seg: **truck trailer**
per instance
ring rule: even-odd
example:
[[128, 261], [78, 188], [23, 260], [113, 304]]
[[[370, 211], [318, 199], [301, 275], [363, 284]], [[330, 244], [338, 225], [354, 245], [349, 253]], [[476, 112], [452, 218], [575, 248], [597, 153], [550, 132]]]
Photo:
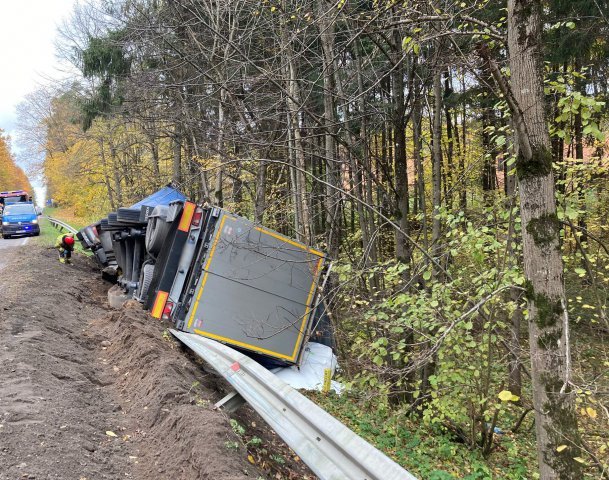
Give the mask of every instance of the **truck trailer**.
[[320, 336], [319, 326], [323, 324], [320, 291], [326, 256], [318, 250], [221, 208], [208, 205], [198, 205], [185, 199], [180, 195], [175, 195], [166, 202], [154, 204], [144, 201], [114, 213], [79, 232], [79, 238], [88, 239], [87, 229], [100, 233], [111, 232], [112, 253], [99, 242], [92, 247], [84, 242], [83, 246], [104, 251], [107, 257], [113, 253], [117, 263], [117, 283], [126, 295], [141, 302], [154, 318], [170, 320], [180, 330], [216, 340], [241, 350], [269, 365], [299, 365], [305, 344], [311, 335]]

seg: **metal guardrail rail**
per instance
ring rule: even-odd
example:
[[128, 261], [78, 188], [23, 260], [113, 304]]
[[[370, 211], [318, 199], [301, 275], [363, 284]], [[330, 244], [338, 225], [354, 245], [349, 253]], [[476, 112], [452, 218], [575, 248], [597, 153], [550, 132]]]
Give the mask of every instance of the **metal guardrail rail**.
[[177, 331], [172, 329], [171, 333], [210, 365], [230, 383], [233, 387], [322, 480], [415, 480], [416, 478], [314, 403], [288, 385], [252, 359], [221, 343], [196, 335]]
[[50, 217], [46, 216], [47, 220], [51, 223], [52, 226], [60, 231], [65, 230], [71, 233], [75, 234], [79, 231], [68, 224], [60, 220]]

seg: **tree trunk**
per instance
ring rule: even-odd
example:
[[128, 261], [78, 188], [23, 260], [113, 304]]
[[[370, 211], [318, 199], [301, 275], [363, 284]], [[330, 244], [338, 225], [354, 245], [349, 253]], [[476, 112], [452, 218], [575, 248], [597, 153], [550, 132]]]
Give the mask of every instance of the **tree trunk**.
[[[435, 71], [433, 77], [433, 84], [434, 106], [432, 135], [433, 141], [432, 147], [433, 169], [433, 210], [432, 233], [432, 244], [437, 257], [438, 247], [437, 242], [439, 242], [441, 231], [440, 232], [441, 224], [439, 216], [441, 203], [441, 181], [442, 159], [442, 148], [441, 144], [442, 134], [442, 100], [441, 69], [438, 64], [439, 54], [437, 50]], [[440, 49], [439, 43], [435, 48]]]
[[[522, 300], [522, 293], [519, 288], [511, 287], [509, 293], [510, 300], [517, 305], [511, 317], [510, 334], [508, 342], [508, 379], [509, 391], [518, 397], [522, 397], [521, 329], [522, 327], [523, 313], [520, 304]], [[510, 211], [510, 217], [507, 240], [508, 246], [506, 250], [507, 256], [507, 263], [510, 267], [518, 264], [522, 261], [516, 254], [515, 245], [518, 241], [517, 233], [515, 229], [515, 207], [517, 199], [515, 168], [514, 164], [508, 165], [507, 159], [513, 155], [517, 155], [517, 139], [514, 137], [513, 150], [506, 148], [505, 157], [503, 163], [505, 186], [505, 193], [507, 198], [505, 204]]]
[[[517, 171], [520, 193], [524, 269], [527, 282], [532, 383], [538, 458], [541, 479], [582, 479], [582, 465], [573, 458], [580, 456], [581, 441], [579, 436], [573, 395], [570, 390], [570, 339], [559, 237], [560, 225], [556, 212], [551, 144], [545, 112], [541, 54], [542, 22], [542, 0], [508, 0], [508, 39], [513, 97], [508, 99], [516, 125], [518, 144]], [[496, 81], [502, 82], [501, 77], [495, 72]], [[559, 452], [557, 448], [562, 445], [568, 446]]]
[[483, 153], [484, 157], [483, 161], [482, 186], [485, 201], [489, 206], [491, 203], [491, 197], [490, 193], [496, 190], [496, 180], [497, 176], [496, 165], [496, 149], [488, 128], [496, 126], [496, 118], [492, 106], [485, 104], [483, 107], [482, 122], [483, 130], [482, 134], [483, 148]]
[[118, 205], [123, 205], [123, 200], [121, 179], [120, 170], [116, 148], [111, 142], [110, 145], [110, 155], [112, 163], [112, 167], [114, 180], [114, 189], [116, 197], [115, 198]]
[[423, 239], [423, 245], [426, 250], [429, 248], [429, 243], [427, 227], [426, 185], [425, 187], [424, 169], [422, 158], [422, 114], [421, 93], [417, 85], [414, 90], [414, 97], [412, 111], [413, 133], [413, 154], [415, 162], [415, 166], [417, 173], [417, 180], [418, 192], [417, 201], [421, 217], [421, 228]]
[[[401, 231], [408, 234], [409, 228], [408, 216], [409, 212], [409, 194], [406, 149], [406, 134], [404, 86], [404, 66], [401, 60], [401, 48], [395, 56], [396, 65], [391, 75], [392, 79], [392, 99], [394, 103], [393, 120], [395, 155], [394, 159], [395, 185], [397, 213], [398, 222]], [[397, 260], [408, 265], [410, 262], [412, 250], [407, 238], [400, 232], [395, 233], [395, 251]], [[394, 35], [395, 46], [402, 46], [397, 29]]]
[[[300, 240], [308, 244], [312, 243], [311, 222], [311, 211], [309, 198], [307, 191], [305, 153], [301, 131], [300, 104], [300, 88], [297, 69], [294, 59], [294, 52], [287, 26], [281, 26], [282, 49], [286, 64], [285, 69], [286, 83], [285, 88], [287, 92], [286, 99], [289, 155], [290, 163], [295, 166], [290, 168], [290, 176], [292, 184], [292, 193], [294, 208], [294, 220], [296, 236]], [[282, 8], [287, 11], [289, 7], [286, 0], [284, 0]]]
[[335, 77], [334, 72], [335, 68], [334, 53], [334, 26], [328, 13], [329, 6], [326, 0], [318, 0], [318, 7], [320, 39], [322, 48], [323, 66], [323, 79], [324, 91], [323, 95], [324, 115], [324, 154], [326, 166], [327, 185], [326, 192], [326, 209], [328, 248], [328, 253], [331, 258], [338, 258], [340, 242], [341, 199], [337, 189], [341, 187], [340, 182], [341, 172], [336, 150], [336, 141], [335, 137], [337, 126], [337, 121], [334, 103]]
[[[586, 200], [585, 189], [583, 185], [584, 179], [580, 178], [575, 184], [578, 189], [579, 205], [580, 214], [577, 220], [581, 234], [579, 241], [585, 246], [588, 241], [587, 235], [586, 208]], [[584, 146], [583, 121], [581, 107], [575, 116], [574, 121], [575, 152], [576, 164], [580, 166], [584, 164]], [[586, 92], [585, 87], [585, 83], [582, 79], [578, 79], [577, 84], [578, 91], [584, 96]], [[580, 73], [581, 67], [576, 60], [574, 67], [575, 72]]]
[[[447, 102], [443, 101], [446, 124], [447, 145], [446, 154], [446, 169], [445, 176], [446, 180], [445, 191], [445, 204], [452, 209], [453, 203], [453, 191], [455, 187], [455, 177], [456, 175], [454, 161], [454, 145], [455, 129], [452, 122], [452, 116], [451, 109]], [[447, 69], [445, 73], [444, 84], [444, 97], [449, 97], [453, 92], [451, 72], [451, 69]]]
[[264, 215], [266, 208], [266, 194], [267, 172], [267, 165], [265, 161], [260, 160], [257, 167], [256, 182], [254, 213], [254, 219], [255, 223], [262, 224], [264, 219]]
[[296, 157], [294, 143], [294, 138], [293, 117], [290, 110], [289, 105], [290, 100], [288, 100], [288, 110], [286, 113], [287, 137], [287, 157], [289, 161], [289, 176], [290, 186], [289, 188], [292, 199], [293, 211], [293, 229], [295, 238], [299, 241], [303, 241], [302, 222], [302, 215], [299, 198], [299, 188], [298, 181], [296, 177], [296, 168], [292, 167], [296, 164]]
[[226, 97], [226, 90], [222, 87], [220, 91], [220, 96], [218, 104], [218, 127], [216, 147], [217, 153], [219, 160], [219, 164], [217, 168], [216, 178], [214, 192], [214, 201], [217, 206], [222, 207], [224, 198], [223, 194], [224, 160], [225, 153], [224, 150], [224, 130], [225, 116], [224, 105]]
[[[374, 219], [373, 212], [364, 207], [362, 201], [372, 206], [372, 192], [371, 169], [369, 141], [369, 137], [366, 114], [366, 104], [364, 82], [362, 70], [362, 59], [363, 53], [360, 43], [356, 41], [356, 70], [358, 94], [358, 114], [360, 118], [359, 140], [361, 145], [361, 155], [362, 167], [356, 166], [356, 183], [359, 187], [357, 191], [361, 201], [357, 203], [358, 212], [362, 233], [362, 248], [365, 256], [365, 265], [376, 265], [378, 261], [376, 242], [373, 237], [374, 227]], [[370, 280], [371, 287], [375, 289], [379, 287], [378, 275], [375, 273]]]
[[192, 143], [197, 161], [197, 166], [199, 170], [200, 174], [200, 182], [201, 198], [203, 202], [208, 202], [211, 200], [210, 196], [210, 192], [209, 183], [207, 177], [206, 170], [200, 166], [198, 162], [200, 158], [204, 157], [203, 153], [199, 149], [199, 148], [196, 136], [194, 132], [192, 132]]
[[173, 182], [179, 185], [182, 179], [181, 171], [182, 153], [182, 138], [180, 130], [178, 125], [176, 125], [174, 135], [172, 139], [173, 143], [173, 159], [172, 178]]
[[104, 182], [106, 186], [108, 197], [112, 210], [115, 211], [117, 207], [114, 198], [114, 194], [108, 173], [108, 167], [106, 158], [105, 154], [104, 143], [101, 137], [98, 141], [101, 161], [102, 161], [102, 168], [103, 172]]
[[[467, 186], [466, 173], [465, 160], [467, 153], [467, 107], [466, 102], [463, 102], [462, 111], [462, 121], [461, 134], [462, 132], [461, 151], [459, 157], [459, 174], [465, 184], [464, 189], [462, 187], [459, 201], [460, 203], [460, 208], [464, 213], [467, 208]], [[462, 75], [461, 86], [462, 90], [465, 90], [466, 86], [465, 81], [465, 75]]]

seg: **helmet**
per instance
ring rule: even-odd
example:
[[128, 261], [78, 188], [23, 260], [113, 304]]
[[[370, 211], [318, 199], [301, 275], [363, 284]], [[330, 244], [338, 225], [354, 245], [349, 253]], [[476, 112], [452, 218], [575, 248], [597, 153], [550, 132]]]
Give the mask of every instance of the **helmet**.
[[66, 236], [64, 239], [64, 243], [69, 246], [73, 246], [75, 242], [74, 243], [74, 238], [71, 236]]

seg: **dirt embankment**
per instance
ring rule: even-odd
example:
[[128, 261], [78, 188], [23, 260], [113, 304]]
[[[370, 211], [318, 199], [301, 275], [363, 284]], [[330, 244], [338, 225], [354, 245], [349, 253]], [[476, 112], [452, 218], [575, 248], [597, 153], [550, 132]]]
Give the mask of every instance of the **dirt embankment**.
[[315, 478], [292, 453], [285, 447], [251, 410], [243, 409], [232, 423], [224, 413], [213, 410], [213, 405], [221, 396], [222, 380], [207, 372], [167, 334], [164, 326], [150, 319], [135, 302], [120, 311], [109, 312], [105, 299], [107, 286], [100, 281], [98, 271], [86, 259], [77, 258], [73, 266], [59, 265], [53, 251], [27, 246], [12, 250], [12, 260], [0, 276], [3, 294], [0, 303], [0, 480], [29, 479], [176, 479], [189, 480], [202, 479]]

